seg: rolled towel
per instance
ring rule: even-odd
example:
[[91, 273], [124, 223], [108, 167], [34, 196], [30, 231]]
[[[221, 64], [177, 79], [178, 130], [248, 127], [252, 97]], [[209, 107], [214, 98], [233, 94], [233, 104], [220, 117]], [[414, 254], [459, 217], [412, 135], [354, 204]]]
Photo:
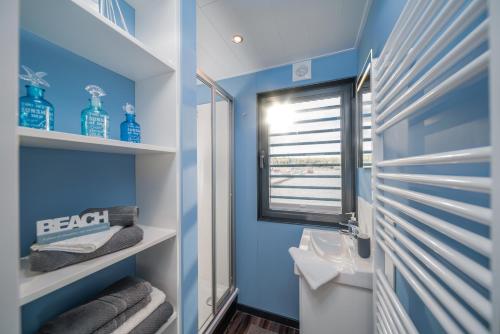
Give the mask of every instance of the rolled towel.
[[150, 283], [136, 278], [126, 277], [105, 290], [107, 293], [90, 302], [72, 309], [47, 322], [40, 330], [38, 334], [90, 334], [104, 326], [124, 312], [149, 296], [152, 290]]
[[29, 258], [30, 267], [32, 271], [46, 272], [58, 269], [71, 265], [89, 260], [111, 253], [133, 246], [138, 243], [143, 239], [143, 232], [141, 228], [137, 226], [133, 226], [122, 229], [112, 236], [110, 240], [94, 252], [90, 253], [75, 253], [55, 251], [32, 251]]
[[160, 329], [162, 325], [166, 323], [173, 313], [173, 308], [171, 304], [167, 302], [164, 302], [143, 321], [128, 334], [154, 334]]
[[166, 297], [164, 293], [160, 290], [154, 287], [152, 287], [151, 297], [152, 299], [150, 303], [144, 308], [132, 316], [123, 324], [112, 333], [115, 334], [128, 334], [141, 323], [150, 315], [162, 304], [165, 302]]
[[90, 253], [94, 252], [101, 247], [112, 238], [114, 234], [115, 234], [123, 228], [122, 226], [111, 226], [108, 230], [72, 238], [47, 244], [34, 244], [30, 247], [32, 251], [61, 251], [73, 253]]
[[102, 208], [90, 208], [85, 210], [80, 213], [80, 217], [81, 216], [87, 213], [92, 212], [107, 210], [108, 212], [109, 221], [111, 226], [119, 225], [124, 227], [134, 225], [138, 223], [139, 208], [136, 206], [114, 206], [116, 207]]

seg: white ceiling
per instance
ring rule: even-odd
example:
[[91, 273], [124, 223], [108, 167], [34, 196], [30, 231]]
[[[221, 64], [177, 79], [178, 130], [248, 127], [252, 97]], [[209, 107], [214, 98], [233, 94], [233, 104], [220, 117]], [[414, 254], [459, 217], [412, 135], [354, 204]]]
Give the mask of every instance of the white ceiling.
[[[332, 53], [356, 47], [358, 36], [363, 27], [371, 0], [197, 0], [198, 8], [197, 36], [198, 67], [215, 80], [253, 72], [263, 69]], [[230, 41], [235, 33], [243, 36], [244, 41], [240, 46]]]

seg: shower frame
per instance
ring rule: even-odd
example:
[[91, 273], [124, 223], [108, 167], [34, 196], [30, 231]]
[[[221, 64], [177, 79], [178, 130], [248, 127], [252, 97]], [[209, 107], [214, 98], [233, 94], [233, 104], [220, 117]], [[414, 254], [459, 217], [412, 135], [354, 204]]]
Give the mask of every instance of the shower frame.
[[[204, 328], [203, 332], [206, 334], [208, 329], [213, 328], [213, 323], [218, 317], [219, 312], [223, 309], [227, 302], [231, 300], [233, 295], [237, 290], [235, 287], [235, 267], [234, 254], [235, 250], [234, 215], [235, 204], [234, 200], [234, 104], [233, 97], [205, 73], [199, 69], [197, 71], [197, 79], [211, 89], [211, 145], [212, 149], [211, 156], [211, 198], [212, 204], [211, 208], [212, 248], [212, 319], [205, 324], [202, 328]], [[230, 244], [229, 247], [229, 284], [228, 288], [221, 297], [217, 299], [217, 268], [216, 237], [217, 228], [216, 219], [216, 209], [214, 204], [216, 203], [216, 156], [216, 144], [214, 135], [216, 128], [216, 120], [215, 115], [217, 111], [216, 104], [216, 100], [217, 94], [221, 96], [227, 100], [229, 107], [229, 123], [231, 124], [229, 145], [230, 161], [229, 167], [230, 173], [229, 206], [229, 223], [228, 236]]]

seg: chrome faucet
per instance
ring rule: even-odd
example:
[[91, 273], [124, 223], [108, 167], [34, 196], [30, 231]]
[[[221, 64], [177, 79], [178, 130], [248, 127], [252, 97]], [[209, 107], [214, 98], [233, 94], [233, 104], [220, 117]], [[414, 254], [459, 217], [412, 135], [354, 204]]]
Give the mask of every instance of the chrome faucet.
[[350, 214], [351, 216], [347, 223], [344, 223], [340, 222], [339, 225], [340, 225], [347, 228], [343, 229], [339, 229], [340, 233], [349, 235], [354, 238], [357, 238], [359, 234], [359, 227], [357, 221], [356, 222], [355, 212], [351, 212]]

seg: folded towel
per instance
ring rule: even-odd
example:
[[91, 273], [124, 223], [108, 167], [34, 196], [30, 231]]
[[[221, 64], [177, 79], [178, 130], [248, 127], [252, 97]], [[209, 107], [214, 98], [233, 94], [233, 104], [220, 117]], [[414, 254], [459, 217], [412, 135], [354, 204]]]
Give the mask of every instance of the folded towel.
[[110, 321], [92, 333], [95, 334], [110, 334], [128, 320], [131, 316], [135, 314], [145, 307], [151, 300], [151, 295], [149, 295], [131, 307], [126, 310]]
[[122, 229], [122, 226], [111, 226], [108, 230], [72, 238], [47, 244], [34, 244], [31, 246], [31, 250], [36, 251], [61, 251], [73, 253], [90, 253], [94, 252], [101, 247], [112, 238], [112, 236]]
[[111, 253], [133, 246], [141, 241], [143, 237], [143, 232], [141, 228], [137, 226], [133, 226], [122, 229], [112, 236], [110, 240], [94, 252], [90, 253], [75, 253], [56, 251], [42, 251], [44, 252], [32, 251], [29, 257], [30, 267], [32, 271], [48, 272], [71, 265], [89, 260]]
[[173, 308], [171, 304], [167, 302], [164, 302], [143, 321], [130, 332], [130, 334], [155, 334], [168, 320], [172, 316], [173, 312]]
[[39, 334], [90, 334], [104, 326], [124, 312], [151, 294], [152, 288], [149, 282], [135, 278], [126, 277], [113, 285], [107, 289], [108, 293], [101, 296], [97, 299], [85, 304], [72, 309], [60, 315], [47, 323], [40, 329]]
[[165, 302], [166, 297], [164, 293], [160, 290], [154, 287], [152, 289], [151, 296], [152, 300], [147, 306], [132, 316], [123, 324], [119, 328], [114, 331], [113, 330], [113, 334], [128, 334], [136, 327], [141, 323], [150, 315], [162, 304]]
[[136, 206], [114, 206], [116, 207], [102, 208], [90, 208], [85, 210], [80, 213], [80, 217], [86, 213], [107, 210], [108, 214], [109, 221], [111, 226], [119, 225], [124, 227], [133, 225], [137, 224], [139, 212], [139, 208]]
[[289, 252], [298, 268], [306, 280], [311, 289], [315, 290], [324, 284], [336, 277], [339, 273], [337, 266], [333, 263], [321, 258], [313, 252], [300, 249], [295, 247], [290, 247]]

